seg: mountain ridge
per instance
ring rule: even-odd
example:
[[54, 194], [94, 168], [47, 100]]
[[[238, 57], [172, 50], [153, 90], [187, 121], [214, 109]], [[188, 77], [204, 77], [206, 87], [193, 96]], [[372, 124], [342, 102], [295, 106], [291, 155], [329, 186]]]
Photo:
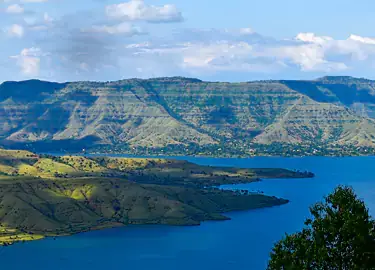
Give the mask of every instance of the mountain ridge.
[[[144, 79], [130, 79], [107, 82], [72, 82], [58, 83], [36, 80], [16, 82], [5, 82], [0, 85], [0, 123], [4, 127], [0, 132], [1, 145], [36, 145], [44, 142], [58, 145], [59, 142], [71, 141], [77, 144], [77, 148], [94, 148], [121, 151], [135, 149], [154, 149], [156, 153], [167, 150], [173, 154], [175, 148], [191, 147], [202, 153], [207, 153], [215, 148], [224, 148], [223, 152], [248, 155], [260, 148], [275, 144], [298, 145], [312, 149], [322, 145], [328, 149], [332, 149], [338, 145], [352, 149], [375, 148], [375, 81], [347, 76], [329, 76], [311, 80], [275, 80], [232, 83], [226, 82], [208, 82], [193, 78], [177, 77], [167, 77]], [[81, 139], [91, 141], [86, 145], [80, 144]]]

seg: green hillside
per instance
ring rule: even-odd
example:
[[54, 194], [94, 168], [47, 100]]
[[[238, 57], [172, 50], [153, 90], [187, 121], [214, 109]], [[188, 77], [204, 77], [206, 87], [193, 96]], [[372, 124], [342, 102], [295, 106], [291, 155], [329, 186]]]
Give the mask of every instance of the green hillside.
[[265, 81], [237, 83], [206, 82], [195, 79], [173, 77], [143, 80], [139, 79], [132, 79], [113, 82], [77, 82], [60, 84], [40, 81], [7, 82], [0, 85], [0, 141], [3, 146], [43, 151], [79, 151], [84, 148], [90, 151], [125, 152], [143, 154], [192, 154], [221, 155], [286, 154], [279, 149], [300, 149], [300, 154], [363, 154], [375, 151], [375, 113], [375, 81], [346, 77], [327, 77], [312, 81]]
[[75, 156], [58, 157], [34, 154], [26, 151], [16, 151], [0, 150], [0, 245], [5, 245], [20, 241], [36, 240], [49, 236], [67, 235], [90, 230], [136, 224], [197, 225], [206, 220], [223, 220], [227, 219], [222, 213], [233, 211], [275, 206], [287, 203], [287, 200], [243, 191], [232, 192], [211, 188], [214, 186], [224, 184], [249, 183], [264, 178], [300, 178], [313, 177], [313, 174], [306, 172], [295, 172], [283, 169], [243, 169], [200, 166], [189, 162], [159, 159], [109, 158], [102, 157], [90, 158]]

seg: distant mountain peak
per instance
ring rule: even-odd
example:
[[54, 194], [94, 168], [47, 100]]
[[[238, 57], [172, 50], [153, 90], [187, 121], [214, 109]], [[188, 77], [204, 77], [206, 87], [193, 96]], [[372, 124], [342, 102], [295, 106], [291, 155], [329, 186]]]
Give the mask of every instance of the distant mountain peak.
[[360, 81], [361, 82], [367, 82], [371, 81], [371, 80], [364, 78], [360, 78], [349, 76], [326, 76], [322, 77], [315, 80], [321, 82], [340, 83], [356, 82]]
[[14, 81], [7, 81], [0, 84], [0, 101], [6, 100], [11, 97], [17, 100], [32, 101], [36, 99], [41, 98], [40, 95], [45, 92], [46, 93], [51, 93], [65, 87], [65, 84], [38, 80], [32, 79], [33, 80], [19, 81], [20, 82]]
[[160, 81], [167, 82], [165, 81], [170, 81], [174, 82], [178, 81], [195, 82], [202, 82], [202, 80], [196, 78], [192, 78], [180, 76], [175, 76], [171, 77], [160, 77], [149, 79], [147, 80], [155, 81], [155, 80]]
[[198, 83], [203, 82], [202, 80], [195, 78], [191, 78], [179, 76], [173, 76], [171, 77], [157, 77], [145, 79], [139, 78], [133, 78], [125, 79], [117, 81], [113, 81], [110, 83], [122, 83], [141, 82], [154, 82], [167, 83], [169, 82], [174, 83], [178, 82], [193, 83]]

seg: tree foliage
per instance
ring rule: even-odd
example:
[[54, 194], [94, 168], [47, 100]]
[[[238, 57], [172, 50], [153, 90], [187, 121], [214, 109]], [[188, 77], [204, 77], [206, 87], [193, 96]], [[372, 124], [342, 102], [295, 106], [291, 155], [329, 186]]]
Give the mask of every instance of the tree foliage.
[[296, 234], [288, 235], [274, 246], [268, 266], [268, 270], [291, 269], [334, 270], [352, 270], [375, 269], [375, 222], [369, 215], [369, 213], [363, 201], [357, 198], [352, 188], [340, 186], [331, 194], [324, 199], [324, 202], [318, 203], [310, 208], [312, 218], [306, 220], [304, 229]]

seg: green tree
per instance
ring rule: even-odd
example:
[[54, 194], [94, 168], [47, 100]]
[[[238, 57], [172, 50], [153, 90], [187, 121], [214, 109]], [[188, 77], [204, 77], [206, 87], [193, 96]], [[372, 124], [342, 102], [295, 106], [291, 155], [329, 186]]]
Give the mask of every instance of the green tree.
[[268, 270], [290, 269], [333, 270], [362, 270], [375, 269], [375, 222], [371, 218], [363, 201], [357, 198], [352, 188], [340, 186], [331, 194], [324, 199], [324, 202], [318, 203], [310, 208], [312, 218], [306, 220], [304, 229], [296, 234], [288, 235], [274, 246], [268, 266]]

